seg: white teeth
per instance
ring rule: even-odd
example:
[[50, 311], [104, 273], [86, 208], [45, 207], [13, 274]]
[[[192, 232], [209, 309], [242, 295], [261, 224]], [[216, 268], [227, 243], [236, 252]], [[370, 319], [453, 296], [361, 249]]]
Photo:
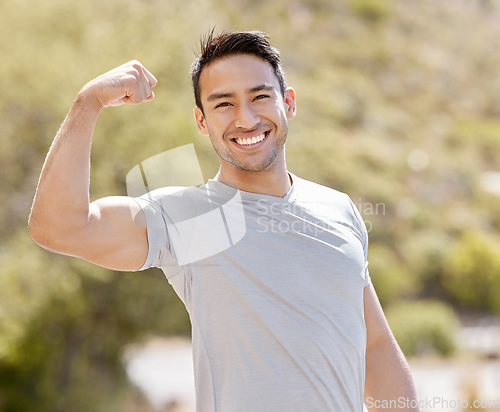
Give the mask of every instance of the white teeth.
[[250, 145], [258, 143], [264, 140], [264, 139], [266, 135], [267, 134], [263, 133], [261, 135], [250, 138], [235, 138], [234, 140], [240, 145]]

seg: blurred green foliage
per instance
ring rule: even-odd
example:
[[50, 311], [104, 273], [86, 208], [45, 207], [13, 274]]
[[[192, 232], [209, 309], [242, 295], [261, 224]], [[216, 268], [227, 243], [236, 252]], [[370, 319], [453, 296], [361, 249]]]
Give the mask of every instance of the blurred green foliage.
[[456, 239], [448, 251], [445, 260], [443, 278], [443, 284], [459, 305], [485, 310], [490, 309], [500, 311], [500, 242], [498, 238], [479, 232], [466, 232], [460, 238]]
[[[91, 198], [125, 194], [125, 175], [138, 162], [182, 144], [194, 142], [206, 179], [216, 173], [218, 162], [207, 138], [198, 136], [192, 116], [193, 101], [188, 72], [200, 35], [211, 29], [260, 29], [270, 34], [272, 43], [281, 50], [287, 80], [297, 91], [298, 115], [291, 123], [287, 148], [288, 168], [296, 174], [348, 193], [358, 206], [370, 231], [369, 268], [384, 307], [403, 299], [444, 299], [460, 310], [476, 309], [499, 314], [500, 197], [480, 184], [484, 172], [500, 171], [500, 78], [497, 71], [500, 66], [500, 7], [495, 1], [467, 2], [428, 2], [373, 0], [291, 0], [286, 2], [206, 0], [191, 3], [179, 0], [91, 0], [86, 2], [9, 0], [0, 3], [0, 137], [1, 197], [0, 220], [0, 411], [119, 410], [124, 377], [119, 354], [124, 344], [155, 334], [190, 334], [186, 313], [159, 271], [123, 274], [101, 269], [82, 261], [45, 252], [30, 242], [25, 223], [44, 156], [78, 89], [92, 78], [130, 59], [140, 59], [159, 79], [154, 103], [105, 110], [99, 119], [93, 144]], [[397, 309], [401, 317], [389, 316], [396, 333], [409, 317], [419, 329], [402, 333], [402, 345], [410, 354], [419, 352], [404, 336], [417, 336], [443, 353], [449, 352], [452, 317], [446, 308], [428, 305]], [[426, 313], [436, 310], [436, 319]]]
[[445, 356], [451, 355], [455, 349], [455, 338], [459, 324], [458, 319], [453, 310], [447, 305], [442, 302], [421, 300], [414, 302], [400, 302], [390, 305], [386, 310], [386, 317], [399, 344], [404, 353], [408, 356], [415, 356], [430, 353], [434, 353]]

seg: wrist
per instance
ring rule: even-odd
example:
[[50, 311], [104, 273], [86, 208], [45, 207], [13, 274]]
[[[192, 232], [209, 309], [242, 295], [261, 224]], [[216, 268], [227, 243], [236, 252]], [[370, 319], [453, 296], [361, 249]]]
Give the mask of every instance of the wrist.
[[82, 88], [78, 93], [73, 104], [76, 105], [85, 107], [88, 110], [94, 112], [98, 115], [102, 111], [103, 107], [100, 103], [95, 94], [93, 93], [91, 84], [89, 83]]

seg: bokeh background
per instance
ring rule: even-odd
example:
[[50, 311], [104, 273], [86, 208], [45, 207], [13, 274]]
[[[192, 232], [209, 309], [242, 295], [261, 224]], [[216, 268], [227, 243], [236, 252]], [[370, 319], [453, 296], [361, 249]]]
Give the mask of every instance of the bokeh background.
[[[500, 5], [494, 0], [461, 1], [317, 0], [266, 1], [262, 0], [92, 0], [73, 2], [62, 0], [4, 0], [0, 4], [0, 412], [83, 411], [153, 411], [146, 397], [127, 379], [123, 354], [127, 344], [147, 342], [151, 337], [189, 336], [190, 328], [185, 310], [158, 269], [129, 274], [109, 271], [69, 257], [55, 255], [38, 248], [28, 236], [27, 218], [43, 159], [78, 90], [90, 79], [130, 59], [138, 59], [159, 78], [154, 103], [109, 109], [101, 115], [94, 136], [91, 177], [91, 198], [126, 194], [125, 175], [142, 160], [186, 143], [194, 143], [206, 179], [216, 174], [217, 159], [207, 139], [198, 135], [192, 116], [193, 100], [188, 72], [201, 36], [209, 30], [254, 29], [265, 30], [281, 53], [288, 82], [297, 91], [298, 116], [291, 122], [287, 147], [288, 167], [293, 173], [348, 193], [363, 214], [370, 234], [370, 273], [391, 325], [416, 374], [426, 382], [434, 376], [457, 380], [457, 392], [462, 399], [500, 398], [500, 143]], [[483, 371], [490, 370], [486, 395]], [[163, 411], [180, 406], [163, 405]]]

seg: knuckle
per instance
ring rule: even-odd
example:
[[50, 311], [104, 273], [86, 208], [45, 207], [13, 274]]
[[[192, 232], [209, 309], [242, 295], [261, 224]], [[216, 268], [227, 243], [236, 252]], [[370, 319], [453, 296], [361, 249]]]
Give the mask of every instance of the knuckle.
[[131, 80], [135, 83], [137, 83], [139, 80], [140, 73], [137, 69], [133, 68], [135, 69], [131, 69], [129, 73], [130, 75]]
[[137, 60], [132, 60], [131, 63], [132, 67], [138, 71], [140, 72], [142, 69], [143, 65]]
[[137, 69], [133, 68], [128, 68], [125, 73], [123, 73], [122, 77], [124, 86], [125, 85], [129, 85], [129, 87], [132, 87], [139, 83], [140, 76], [140, 72]]

